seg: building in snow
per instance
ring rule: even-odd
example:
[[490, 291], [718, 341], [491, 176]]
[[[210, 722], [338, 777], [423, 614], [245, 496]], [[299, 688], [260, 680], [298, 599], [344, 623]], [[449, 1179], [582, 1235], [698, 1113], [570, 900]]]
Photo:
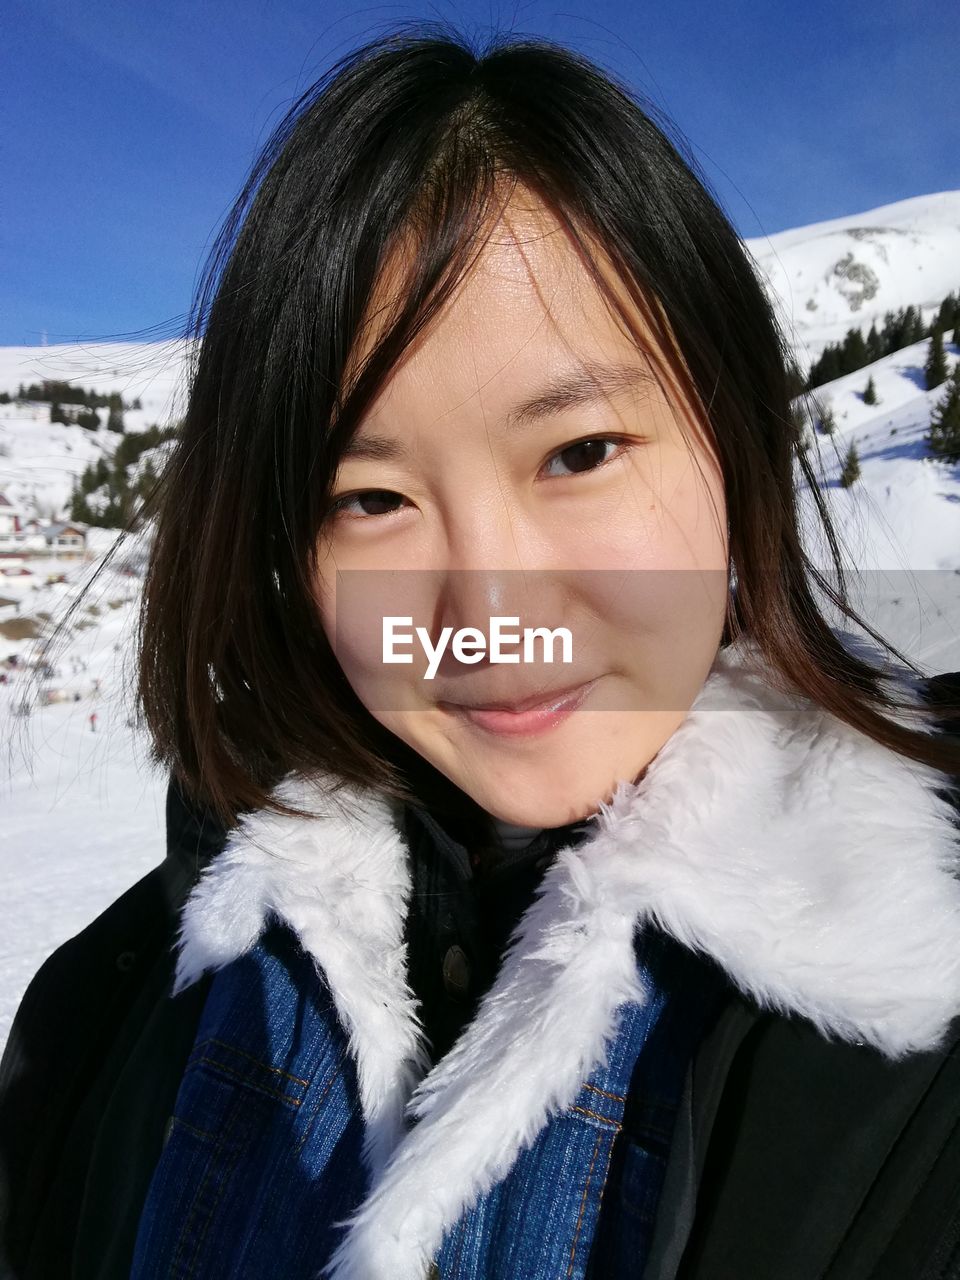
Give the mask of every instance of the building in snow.
[[86, 548], [86, 526], [77, 522], [55, 523], [41, 529], [48, 551], [55, 555], [69, 558], [82, 556]]
[[26, 515], [6, 494], [0, 493], [0, 557], [51, 556], [66, 558], [82, 557], [86, 553], [87, 526], [75, 521], [46, 524]]

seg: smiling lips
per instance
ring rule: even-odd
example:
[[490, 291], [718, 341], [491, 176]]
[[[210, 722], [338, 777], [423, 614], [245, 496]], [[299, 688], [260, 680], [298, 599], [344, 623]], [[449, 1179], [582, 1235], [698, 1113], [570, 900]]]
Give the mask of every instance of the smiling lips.
[[535, 695], [512, 704], [470, 706], [450, 702], [438, 704], [451, 710], [474, 726], [497, 735], [528, 736], [545, 732], [561, 723], [578, 708], [596, 683], [595, 679], [577, 686], [539, 698]]

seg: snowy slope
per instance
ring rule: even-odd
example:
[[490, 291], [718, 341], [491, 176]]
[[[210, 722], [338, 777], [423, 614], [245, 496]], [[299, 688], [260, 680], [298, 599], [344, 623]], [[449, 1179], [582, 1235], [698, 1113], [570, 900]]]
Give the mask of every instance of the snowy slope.
[[[125, 430], [132, 433], [174, 420], [182, 409], [185, 375], [186, 344], [174, 342], [161, 344], [62, 345], [42, 347], [0, 347], [0, 390], [15, 395], [20, 384], [26, 387], [47, 380], [69, 381], [84, 389], [106, 394], [118, 391], [126, 404], [140, 398], [142, 409], [124, 411]], [[75, 425], [50, 424], [50, 404], [40, 402], [0, 404], [0, 490], [27, 513], [48, 521], [63, 515], [75, 480], [89, 464], [112, 452], [118, 436], [106, 430], [106, 410], [100, 410], [101, 430], [91, 431]]]
[[[815, 390], [817, 401], [832, 409], [838, 426], [833, 436], [816, 435], [815, 448], [831, 515], [845, 553], [853, 602], [878, 629], [928, 671], [960, 670], [960, 465], [949, 465], [928, 457], [924, 440], [933, 410], [946, 389], [942, 386], [927, 392], [922, 371], [929, 342], [919, 342]], [[829, 555], [807, 491], [800, 490], [807, 548], [818, 568], [830, 566]], [[855, 443], [862, 475], [848, 490], [838, 484], [849, 444]], [[869, 376], [874, 378], [879, 404], [864, 405], [862, 395]], [[947, 343], [947, 365], [952, 369], [960, 353]]]
[[849, 327], [859, 327], [865, 336], [874, 320], [881, 328], [885, 312], [912, 305], [921, 307], [925, 325], [933, 319], [943, 297], [960, 289], [960, 192], [950, 191], [916, 197], [860, 213], [745, 241], [777, 302], [788, 338], [794, 344], [801, 369], [805, 371], [828, 343], [841, 341]]
[[[51, 656], [55, 677], [44, 684], [65, 693], [70, 701], [36, 709], [27, 719], [13, 714], [17, 706], [36, 689], [27, 670], [10, 672], [10, 683], [0, 687], [0, 731], [2, 738], [0, 879], [3, 925], [0, 941], [0, 1044], [5, 1041], [13, 1011], [31, 975], [55, 946], [78, 931], [164, 857], [163, 780], [147, 763], [147, 742], [128, 724], [129, 700], [125, 695], [140, 582], [122, 573], [106, 571], [79, 614], [62, 651]], [[36, 589], [28, 606], [33, 617], [60, 617], [94, 567], [80, 565], [67, 570], [67, 583]], [[31, 641], [2, 639], [0, 657], [31, 653]], [[64, 570], [64, 563], [41, 562], [36, 568]]]
[[[123, 572], [108, 572], [79, 613], [50, 683], [75, 700], [38, 709], [27, 721], [12, 714], [23, 694], [22, 674], [0, 690], [0, 736], [4, 744], [0, 808], [4, 823], [0, 862], [4, 925], [0, 938], [0, 1045], [28, 979], [57, 945], [85, 925], [163, 857], [163, 778], [147, 765], [147, 743], [131, 723], [126, 693], [139, 582]], [[838, 426], [834, 437], [816, 437], [825, 494], [854, 572], [853, 590], [871, 621], [927, 671], [960, 669], [960, 469], [927, 459], [922, 438], [942, 388], [926, 393], [922, 375], [926, 343], [919, 343], [816, 391], [834, 410]], [[856, 323], [865, 329], [886, 310], [923, 302], [928, 320], [945, 295], [960, 288], [960, 193], [942, 193], [749, 243], [798, 332], [802, 365]], [[130, 430], [173, 420], [182, 410], [185, 347], [180, 344], [105, 347], [0, 348], [0, 391], [48, 378], [67, 378], [84, 387], [141, 399], [143, 410], [125, 415]], [[0, 406], [0, 490], [39, 509], [65, 502], [74, 477], [112, 441], [77, 427], [50, 426], [48, 406]], [[78, 592], [91, 566], [77, 565], [62, 585], [21, 588], [20, 617], [57, 617]], [[849, 491], [837, 483], [849, 442], [856, 442], [863, 474]], [[820, 567], [830, 563], [803, 495], [809, 553]], [[27, 658], [33, 642], [3, 638], [0, 608], [0, 660], [15, 652]], [[881, 403], [864, 406], [862, 391], [872, 373]], [[864, 272], [836, 269], [849, 252]], [[93, 533], [101, 549], [111, 543], [109, 532]], [[948, 345], [948, 364], [960, 358]]]

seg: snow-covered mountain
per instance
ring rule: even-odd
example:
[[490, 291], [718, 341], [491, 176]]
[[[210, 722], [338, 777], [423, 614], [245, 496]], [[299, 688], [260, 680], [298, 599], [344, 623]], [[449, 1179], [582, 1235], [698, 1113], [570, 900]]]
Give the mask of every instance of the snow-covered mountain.
[[[138, 399], [142, 408], [124, 410], [125, 431], [139, 433], [155, 423], [168, 424], [182, 413], [185, 390], [187, 344], [180, 342], [146, 344], [65, 344], [37, 347], [0, 347], [0, 391], [15, 396], [21, 383], [25, 387], [45, 381], [68, 381], [77, 387], [106, 395], [118, 391], [127, 405]], [[51, 424], [49, 403], [29, 402], [0, 404], [0, 491], [23, 512], [42, 519], [64, 519], [74, 482], [88, 465], [111, 455], [119, 435], [106, 429], [106, 412], [101, 410], [102, 427], [95, 432], [76, 425]]]
[[778, 304], [782, 320], [804, 373], [828, 343], [841, 341], [849, 327], [861, 328], [865, 336], [874, 320], [881, 329], [884, 313], [912, 305], [921, 307], [925, 325], [933, 319], [942, 299], [960, 287], [960, 191], [949, 191], [916, 197], [867, 211], [745, 241]]
[[[147, 744], [130, 721], [126, 683], [140, 582], [123, 561], [105, 574], [73, 620], [63, 649], [51, 658], [50, 688], [65, 695], [24, 718], [13, 714], [22, 704], [37, 636], [74, 600], [96, 563], [45, 562], [0, 590], [14, 604], [0, 604], [0, 666], [12, 655], [20, 662], [0, 687], [0, 739], [5, 745], [0, 802], [4, 833], [0, 871], [4, 929], [0, 938], [0, 1045], [29, 977], [54, 947], [78, 930], [163, 857], [163, 777], [146, 766]], [[835, 412], [836, 433], [815, 438], [826, 499], [855, 573], [854, 596], [874, 624], [928, 671], [960, 670], [960, 469], [928, 458], [923, 438], [943, 387], [927, 393], [922, 373], [927, 343], [920, 342], [817, 390], [817, 399]], [[884, 312], [919, 304], [928, 323], [944, 297], [960, 289], [960, 192], [944, 192], [747, 242], [776, 299], [802, 369], [851, 327], [882, 326]], [[183, 411], [186, 347], [180, 343], [0, 348], [0, 392], [51, 379], [141, 402], [142, 409], [124, 413], [128, 432], [175, 421]], [[0, 404], [0, 493], [28, 514], [47, 520], [62, 515], [76, 476], [116, 446], [116, 433], [50, 424], [48, 404]], [[830, 568], [808, 494], [801, 494], [809, 551], [817, 565]], [[862, 476], [847, 490], [838, 478], [849, 443], [857, 446]], [[861, 395], [872, 374], [880, 402], [866, 406]], [[114, 541], [109, 530], [92, 534], [98, 553]], [[948, 343], [947, 360], [952, 368], [960, 353]]]

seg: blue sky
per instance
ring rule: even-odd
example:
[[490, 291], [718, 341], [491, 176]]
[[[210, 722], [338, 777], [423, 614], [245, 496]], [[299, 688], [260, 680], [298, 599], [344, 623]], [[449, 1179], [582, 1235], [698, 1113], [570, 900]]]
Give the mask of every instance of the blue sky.
[[0, 344], [139, 339], [173, 336], [183, 321], [203, 258], [259, 147], [292, 99], [347, 50], [409, 19], [444, 19], [479, 37], [493, 30], [545, 35], [572, 45], [638, 87], [677, 123], [741, 235], [754, 237], [927, 193], [960, 188], [960, 113], [957, 90], [957, 11], [947, 0], [697, 0], [568, 0], [558, 3], [483, 0], [355, 5], [338, 0], [192, 0], [28, 0], [9, 0], [2, 47], [4, 179], [0, 218]]

